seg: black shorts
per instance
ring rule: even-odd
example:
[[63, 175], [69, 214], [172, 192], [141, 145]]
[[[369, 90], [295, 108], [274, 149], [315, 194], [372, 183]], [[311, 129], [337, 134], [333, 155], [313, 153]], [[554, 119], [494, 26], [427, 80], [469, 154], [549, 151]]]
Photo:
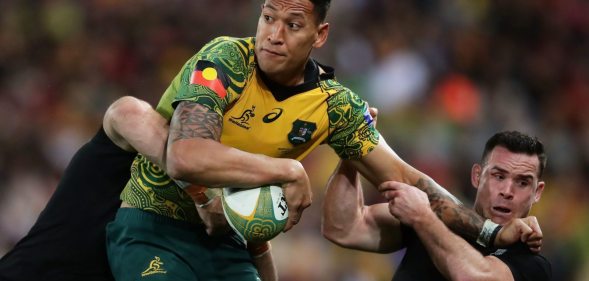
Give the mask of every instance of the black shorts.
[[29, 233], [15, 245], [15, 247], [0, 260], [0, 280], [5, 281], [29, 280], [56, 281], [95, 281], [113, 280], [107, 261], [105, 239], [105, 227], [108, 222], [112, 221], [120, 205], [119, 195], [129, 178], [131, 164], [136, 154], [127, 152], [119, 148], [109, 139], [101, 127], [98, 133], [75, 154], [65, 171], [56, 190]]

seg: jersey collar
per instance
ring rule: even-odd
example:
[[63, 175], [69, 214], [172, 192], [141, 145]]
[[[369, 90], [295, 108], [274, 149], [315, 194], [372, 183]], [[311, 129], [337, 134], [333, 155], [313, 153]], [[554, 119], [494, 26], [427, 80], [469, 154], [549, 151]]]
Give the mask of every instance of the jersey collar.
[[260, 75], [263, 82], [271, 92], [277, 101], [282, 101], [297, 94], [306, 92], [318, 87], [320, 81], [334, 78], [334, 69], [331, 67], [322, 65], [310, 58], [305, 67], [305, 80], [302, 84], [294, 86], [284, 86], [270, 80], [258, 67], [257, 71]]

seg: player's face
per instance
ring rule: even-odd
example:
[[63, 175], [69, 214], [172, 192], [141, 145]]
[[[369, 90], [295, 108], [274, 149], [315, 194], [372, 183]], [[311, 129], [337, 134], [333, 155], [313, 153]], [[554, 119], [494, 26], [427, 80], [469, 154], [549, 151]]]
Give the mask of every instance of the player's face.
[[317, 15], [314, 11], [314, 5], [308, 0], [266, 0], [262, 7], [261, 15], [257, 27], [255, 52], [259, 67], [271, 80], [287, 86], [300, 84], [303, 80], [303, 74], [305, 65], [312, 49], [321, 47], [327, 38], [328, 28], [328, 23], [318, 23]]
[[473, 186], [478, 189], [475, 202], [475, 208], [477, 212], [487, 218], [489, 218], [496, 223], [503, 224], [514, 218], [524, 217], [527, 216], [532, 205], [540, 199], [544, 186], [544, 182], [538, 180], [539, 162], [538, 157], [520, 153], [513, 153], [503, 147], [495, 147], [488, 156], [488, 160], [484, 167], [474, 164], [471, 175]]

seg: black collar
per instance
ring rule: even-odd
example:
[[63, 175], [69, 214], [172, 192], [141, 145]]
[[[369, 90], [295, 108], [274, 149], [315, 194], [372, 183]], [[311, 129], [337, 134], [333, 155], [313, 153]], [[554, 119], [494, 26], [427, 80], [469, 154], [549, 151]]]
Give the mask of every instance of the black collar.
[[[319, 86], [320, 80], [333, 79], [334, 77], [334, 69], [331, 67], [322, 65], [318, 63], [313, 59], [309, 59], [305, 67], [304, 83], [294, 86], [284, 86], [272, 81], [258, 68], [258, 72], [262, 80], [271, 92], [277, 101], [283, 101], [290, 97], [313, 89]], [[323, 72], [321, 74], [320, 67]]]

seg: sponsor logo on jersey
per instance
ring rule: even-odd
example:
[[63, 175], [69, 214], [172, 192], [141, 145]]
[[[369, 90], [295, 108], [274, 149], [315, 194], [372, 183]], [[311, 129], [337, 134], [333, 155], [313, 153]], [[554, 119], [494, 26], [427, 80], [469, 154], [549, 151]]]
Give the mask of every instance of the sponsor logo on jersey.
[[197, 61], [196, 67], [192, 74], [190, 78], [190, 84], [204, 86], [212, 90], [215, 94], [221, 98], [225, 98], [227, 94], [226, 88], [228, 87], [229, 83], [227, 76], [223, 73], [222, 69], [212, 62], [203, 60]]
[[253, 117], [255, 117], [255, 112], [254, 114], [255, 109], [255, 105], [252, 105], [251, 109], [247, 109], [243, 111], [241, 115], [238, 117], [230, 117], [229, 121], [242, 128], [249, 130], [251, 126], [248, 121]]
[[153, 260], [150, 261], [148, 268], [141, 273], [142, 278], [143, 277], [154, 274], [166, 274], [167, 272], [163, 267], [163, 263], [158, 256], [155, 256]]
[[263, 120], [264, 123], [270, 123], [278, 119], [281, 115], [283, 111], [283, 109], [281, 108], [274, 108], [271, 112], [265, 115], [262, 120]]
[[288, 135], [288, 141], [294, 145], [304, 144], [310, 140], [312, 135], [317, 128], [315, 123], [302, 120], [298, 119], [293, 122], [293, 126], [292, 129]]

